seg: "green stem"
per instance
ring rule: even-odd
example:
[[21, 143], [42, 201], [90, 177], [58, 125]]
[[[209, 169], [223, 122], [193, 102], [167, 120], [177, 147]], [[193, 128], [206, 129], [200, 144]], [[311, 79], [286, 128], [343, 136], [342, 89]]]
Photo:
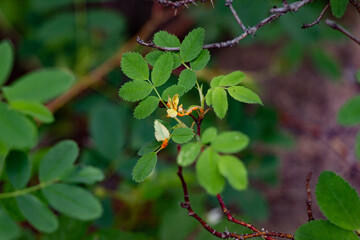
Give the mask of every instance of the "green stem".
[[47, 187], [57, 182], [58, 180], [55, 179], [47, 182], [41, 183], [37, 185], [27, 188], [19, 190], [13, 192], [5, 193], [0, 194], [0, 199], [3, 199], [16, 197], [34, 192]]

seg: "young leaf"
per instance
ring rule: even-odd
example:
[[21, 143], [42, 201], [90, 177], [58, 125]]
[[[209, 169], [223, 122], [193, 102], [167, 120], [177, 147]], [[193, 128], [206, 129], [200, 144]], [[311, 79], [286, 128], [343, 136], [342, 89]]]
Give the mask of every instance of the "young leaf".
[[15, 198], [20, 211], [33, 227], [38, 230], [42, 232], [49, 233], [53, 232], [59, 227], [58, 221], [56, 217], [38, 198], [31, 194], [23, 195]]
[[0, 204], [0, 223], [1, 221], [0, 228], [0, 236], [4, 239], [17, 239], [20, 235], [20, 229], [16, 223], [8, 214], [4, 208]]
[[222, 86], [233, 86], [237, 85], [243, 81], [245, 77], [245, 74], [243, 72], [239, 71], [235, 71], [221, 78], [219, 85]]
[[323, 171], [319, 177], [318, 182], [316, 186], [316, 198], [319, 206], [324, 215], [330, 220], [330, 222], [340, 227], [345, 229], [354, 231], [360, 229], [360, 200], [358, 195], [355, 189], [351, 187], [349, 183], [339, 176], [332, 172], [328, 171]]
[[39, 178], [41, 182], [45, 182], [50, 181], [56, 179], [60, 177], [73, 166], [74, 163], [79, 154], [79, 149], [75, 141], [69, 140], [65, 140], [58, 143], [53, 147], [49, 150], [42, 160], [39, 169]]
[[148, 97], [139, 103], [139, 105], [135, 108], [134, 113], [134, 117], [137, 119], [143, 119], [151, 115], [158, 107], [159, 102], [159, 98], [154, 96], [150, 96]]
[[208, 63], [210, 59], [210, 53], [207, 49], [203, 49], [200, 53], [198, 57], [192, 61], [190, 63], [191, 68], [196, 71], [198, 71], [204, 68]]
[[213, 89], [212, 94], [212, 105], [216, 114], [220, 119], [224, 118], [228, 109], [228, 104], [226, 91], [221, 87], [217, 87]]
[[123, 151], [126, 139], [126, 132], [127, 124], [126, 120], [128, 115], [129, 115], [127, 109], [115, 104], [111, 104], [107, 102], [103, 102], [92, 107], [89, 117], [89, 127], [91, 138], [92, 138], [95, 150], [106, 160], [111, 161], [116, 159], [120, 156]]
[[102, 181], [104, 179], [104, 175], [100, 169], [91, 166], [87, 166], [85, 167], [81, 167], [73, 168], [73, 169], [67, 176], [62, 178], [63, 181], [74, 183], [89, 184], [93, 184], [93, 183]]
[[155, 136], [156, 140], [160, 142], [161, 141], [165, 141], [163, 140], [168, 139], [170, 138], [170, 134], [168, 129], [161, 123], [157, 120], [154, 121]]
[[54, 121], [54, 117], [50, 110], [42, 104], [38, 102], [34, 101], [25, 101], [17, 100], [19, 101], [10, 102], [10, 104], [12, 108], [37, 119], [42, 122], [46, 123], [50, 123]]
[[153, 41], [155, 45], [162, 47], [178, 47], [180, 46], [180, 42], [178, 38], [176, 36], [165, 31], [158, 31], [154, 36]]
[[215, 88], [220, 86], [220, 83], [224, 76], [225, 75], [222, 75], [215, 77], [211, 80], [210, 84], [211, 88]]
[[177, 143], [182, 144], [188, 142], [194, 137], [194, 133], [192, 129], [188, 128], [184, 128], [180, 127], [175, 129], [172, 134], [172, 140]]
[[241, 102], [253, 104], [253, 103], [257, 103], [263, 105], [263, 104], [259, 96], [252, 91], [244, 87], [240, 86], [233, 86], [228, 88], [228, 91], [231, 97], [232, 97], [236, 100]]
[[219, 170], [222, 175], [227, 179], [232, 187], [237, 190], [241, 191], [246, 189], [248, 185], [247, 171], [246, 168], [242, 162], [237, 158], [233, 156], [225, 155], [223, 155], [218, 163]]
[[184, 86], [185, 90], [183, 91], [186, 92], [190, 90], [195, 86], [197, 78], [195, 72], [191, 70], [187, 69], [185, 69], [180, 73], [178, 83], [179, 85]]
[[12, 69], [14, 60], [12, 44], [8, 41], [5, 40], [0, 43], [0, 55], [2, 59], [1, 61], [0, 68], [0, 86], [3, 85], [8, 78]]
[[119, 96], [123, 99], [127, 101], [135, 102], [141, 100], [145, 98], [150, 94], [153, 89], [153, 87], [148, 82], [139, 80], [134, 80], [136, 81], [131, 81], [126, 83], [120, 88], [119, 92]]
[[164, 84], [170, 77], [173, 67], [173, 58], [171, 53], [165, 53], [158, 58], [153, 68], [153, 70], [151, 74], [151, 80], [155, 87], [158, 87]]
[[161, 51], [153, 51], [149, 53], [145, 56], [146, 61], [152, 66], [154, 66], [159, 57], [163, 55], [165, 53]]
[[178, 94], [180, 98], [184, 93], [185, 91], [185, 87], [182, 85], [172, 85], [164, 90], [162, 94], [162, 99], [167, 102], [169, 97], [171, 98], [177, 94]]
[[346, 10], [349, 0], [330, 0], [330, 4], [333, 15], [338, 18], [341, 18], [344, 14]]
[[180, 55], [181, 59], [185, 62], [188, 62], [194, 59], [199, 55], [202, 50], [202, 46], [203, 44], [205, 31], [201, 28], [197, 28], [193, 30], [185, 37], [183, 41], [180, 46]]
[[201, 138], [201, 143], [206, 144], [207, 144], [214, 140], [217, 135], [217, 129], [213, 127], [209, 127], [211, 128], [208, 128], [202, 133]]
[[234, 131], [227, 131], [229, 132], [224, 132], [216, 136], [216, 138], [211, 142], [211, 146], [217, 151], [223, 153], [234, 153], [238, 152], [242, 150], [247, 146], [249, 142], [249, 138], [247, 136], [242, 133]]
[[212, 97], [213, 89], [209, 88], [211, 89], [208, 89], [207, 94], [205, 96], [206, 104], [209, 106], [213, 105], [212, 104]]
[[347, 101], [340, 109], [338, 113], [337, 120], [341, 125], [348, 126], [360, 123], [360, 95], [357, 96], [352, 98]]
[[177, 161], [178, 165], [183, 166], [181, 167], [186, 167], [192, 164], [195, 160], [199, 154], [201, 150], [201, 145], [197, 142], [193, 142], [195, 143], [189, 143], [185, 144], [182, 146], [181, 147], [180, 153], [178, 154]]
[[138, 161], [136, 165], [133, 170], [132, 176], [134, 181], [139, 182], [143, 181], [152, 173], [156, 166], [157, 158], [157, 157], [156, 153], [152, 152], [141, 157]]
[[45, 69], [33, 72], [32, 72], [16, 80], [13, 84], [8, 87], [4, 87], [3, 90], [6, 98], [10, 103], [17, 100], [36, 101], [42, 103], [46, 102], [60, 95], [69, 89], [74, 82], [76, 78], [71, 74], [63, 70], [57, 69]]
[[354, 232], [348, 231], [338, 227], [332, 224], [328, 221], [322, 220], [315, 220], [307, 223], [301, 226], [296, 230], [295, 235], [295, 239], [298, 240], [341, 240], [339, 239], [346, 240], [358, 240], [358, 238]]
[[139, 53], [132, 52], [128, 52], [128, 53], [123, 54], [121, 61], [121, 68], [125, 75], [131, 79], [136, 80], [145, 80], [149, 79], [149, 69], [147, 63]]
[[142, 146], [139, 150], [137, 154], [140, 156], [142, 156], [149, 153], [153, 152], [158, 149], [161, 145], [162, 144], [155, 140], [150, 142], [149, 142]]
[[13, 151], [7, 156], [6, 163], [6, 172], [11, 183], [16, 189], [21, 189], [25, 187], [30, 179], [31, 175], [31, 165], [26, 153], [18, 151]]
[[70, 185], [66, 184], [54, 184], [42, 189], [42, 192], [48, 201], [51, 206], [56, 210], [68, 216], [79, 220], [86, 221], [95, 219], [100, 217], [103, 211], [100, 202], [89, 192], [77, 186]]
[[206, 148], [202, 153], [197, 161], [196, 166], [196, 172], [198, 180], [200, 185], [205, 188], [208, 193], [212, 195], [215, 195], [219, 193], [223, 190], [225, 183], [225, 179], [220, 173], [218, 169], [218, 161], [220, 161], [220, 156], [211, 148]]
[[36, 128], [32, 122], [24, 116], [16, 111], [12, 110], [4, 103], [0, 102], [0, 141], [7, 145], [9, 148], [18, 149], [30, 148], [35, 144], [37, 135]]

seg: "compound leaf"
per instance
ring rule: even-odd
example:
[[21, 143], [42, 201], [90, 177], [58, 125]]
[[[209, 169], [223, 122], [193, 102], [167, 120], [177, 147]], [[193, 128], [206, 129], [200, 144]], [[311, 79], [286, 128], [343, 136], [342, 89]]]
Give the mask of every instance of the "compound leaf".
[[150, 96], [140, 102], [138, 106], [135, 108], [134, 113], [134, 117], [137, 119], [143, 119], [151, 115], [158, 107], [159, 102], [159, 98], [154, 96]]
[[183, 95], [185, 91], [185, 87], [182, 85], [172, 85], [164, 90], [162, 94], [162, 99], [167, 102], [168, 98], [171, 98], [177, 94], [179, 95], [179, 97]]
[[240, 83], [244, 80], [245, 76], [245, 74], [243, 72], [239, 71], [235, 71], [221, 78], [219, 85], [222, 86], [234, 86]]
[[152, 173], [156, 166], [157, 158], [157, 157], [156, 153], [152, 152], [149, 153], [141, 157], [138, 161], [133, 170], [132, 176], [134, 181], [139, 182], [143, 181]]
[[255, 103], [263, 105], [261, 100], [257, 94], [256, 94], [252, 91], [244, 87], [240, 86], [233, 86], [228, 88], [228, 91], [231, 97], [232, 97], [236, 100], [241, 102], [253, 104]]
[[188, 62], [194, 59], [199, 55], [202, 50], [203, 40], [204, 42], [204, 36], [205, 32], [203, 28], [197, 28], [193, 30], [184, 38], [184, 39], [180, 46], [180, 55], [181, 59], [185, 62]]
[[325, 171], [320, 174], [316, 188], [316, 198], [319, 206], [321, 210], [328, 219], [332, 223], [342, 228], [349, 230], [356, 230], [360, 229], [360, 200], [358, 195], [355, 189], [351, 187], [349, 183], [339, 176], [332, 172], [328, 171]]
[[83, 221], [92, 220], [100, 217], [103, 211], [99, 200], [94, 197], [91, 193], [77, 186], [65, 184], [54, 184], [42, 189], [42, 192], [48, 201], [51, 206], [58, 211], [70, 217]]
[[209, 127], [211, 128], [208, 128], [202, 133], [201, 138], [201, 143], [206, 144], [207, 144], [214, 140], [217, 134], [217, 129], [213, 127]]
[[100, 169], [91, 166], [87, 166], [85, 167], [81, 167], [73, 168], [73, 169], [67, 176], [62, 178], [63, 181], [74, 183], [89, 184], [93, 184], [93, 183], [102, 181], [104, 179], [104, 175]]
[[14, 60], [14, 57], [12, 45], [10, 42], [10, 41], [5, 40], [0, 43], [0, 55], [2, 59], [1, 61], [0, 68], [0, 86], [4, 84], [8, 78], [12, 69]]
[[46, 123], [50, 123], [54, 121], [54, 117], [50, 110], [42, 104], [40, 102], [32, 101], [25, 101], [17, 100], [19, 101], [10, 102], [11, 107], [16, 110], [30, 116], [35, 118], [42, 122]]
[[180, 46], [180, 42], [178, 38], [176, 36], [165, 31], [158, 31], [154, 36], [153, 41], [155, 45], [162, 47], [178, 47]]
[[16, 197], [16, 201], [20, 211], [33, 227], [42, 232], [49, 233], [53, 232], [59, 227], [58, 221], [56, 217], [51, 210], [42, 203], [38, 198], [31, 194], [21, 195], [23, 196]]
[[147, 97], [151, 92], [153, 88], [150, 83], [140, 80], [135, 80], [126, 83], [120, 88], [119, 92], [119, 96], [123, 99], [127, 101], [135, 102], [143, 99]]
[[160, 56], [155, 63], [153, 70], [151, 74], [151, 80], [155, 87], [162, 86], [170, 77], [173, 67], [173, 59], [172, 54], [168, 52]]
[[226, 91], [221, 87], [217, 87], [213, 89], [212, 94], [212, 100], [211, 100], [214, 111], [216, 114], [220, 119], [224, 118], [228, 109], [228, 104]]
[[153, 152], [158, 149], [161, 145], [161, 143], [155, 140], [150, 142], [149, 142], [143, 145], [139, 150], [137, 154], [140, 156], [142, 156], [151, 152]]
[[215, 88], [221, 86], [220, 84], [222, 79], [223, 79], [224, 75], [219, 75], [221, 76], [217, 76], [212, 79], [210, 83], [211, 88]]
[[169, 139], [170, 137], [170, 133], [168, 129], [158, 120], [155, 120], [154, 122], [155, 136], [156, 140], [160, 142], [160, 141], [164, 141], [165, 139]]
[[184, 86], [185, 90], [183, 91], [186, 92], [190, 90], [195, 86], [197, 78], [195, 72], [189, 69], [185, 69], [180, 73], [178, 83], [179, 85]]
[[182, 144], [188, 142], [194, 137], [194, 133], [192, 129], [188, 128], [184, 128], [180, 127], [175, 129], [172, 134], [172, 140], [177, 143]]
[[210, 53], [207, 49], [203, 49], [200, 53], [198, 57], [192, 61], [190, 63], [191, 68], [196, 71], [203, 69], [208, 63], [210, 59]]
[[18, 151], [11, 151], [8, 155], [6, 161], [6, 172], [11, 183], [16, 189], [21, 189], [25, 187], [30, 179], [31, 175], [31, 165], [26, 153]]
[[246, 189], [248, 185], [247, 171], [245, 165], [237, 158], [233, 156], [225, 155], [223, 155], [218, 163], [219, 170], [222, 175], [227, 179], [232, 187], [237, 190], [241, 191]]
[[133, 52], [130, 52], [123, 54], [121, 62], [121, 68], [125, 75], [131, 79], [136, 80], [145, 80], [149, 79], [149, 69], [147, 63], [142, 56], [138, 53]]
[[349, 0], [330, 0], [330, 4], [333, 15], [338, 18], [341, 18], [344, 14], [346, 10]]
[[179, 153], [177, 158], [177, 162], [180, 166], [185, 167], [190, 165], [195, 161], [201, 150], [201, 145], [197, 142], [193, 142], [195, 143], [189, 143], [185, 144], [182, 146], [181, 147], [180, 153]]
[[245, 148], [248, 144], [249, 142], [249, 138], [245, 135], [242, 133], [235, 131], [227, 131], [229, 132], [225, 132], [221, 133], [215, 137], [215, 139], [211, 142], [211, 146], [217, 151], [223, 153], [235, 153], [240, 151]]
[[4, 239], [17, 239], [20, 235], [20, 229], [18, 225], [16, 223], [8, 214], [4, 208], [0, 205], [0, 223], [1, 221], [0, 228], [0, 236]]

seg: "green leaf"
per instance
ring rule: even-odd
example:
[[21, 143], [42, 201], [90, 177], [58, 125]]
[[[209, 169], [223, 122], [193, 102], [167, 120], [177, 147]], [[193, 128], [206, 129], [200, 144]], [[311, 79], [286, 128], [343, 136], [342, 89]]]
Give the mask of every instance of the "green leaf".
[[133, 175], [132, 173], [133, 179], [134, 181], [139, 182], [143, 181], [152, 173], [156, 166], [157, 158], [157, 157], [156, 153], [152, 152], [141, 157], [138, 161], [134, 169], [133, 170]]
[[330, 4], [333, 15], [338, 18], [341, 18], [344, 14], [346, 10], [349, 0], [330, 0]]
[[229, 132], [224, 132], [217, 135], [215, 139], [211, 142], [211, 146], [217, 151], [221, 152], [222, 153], [235, 153], [240, 151], [244, 149], [249, 143], [249, 138], [245, 135], [242, 133], [235, 131], [227, 131]]
[[221, 75], [216, 77], [215, 77], [211, 80], [210, 84], [211, 88], [215, 88], [221, 86], [220, 83], [222, 79], [223, 79], [225, 75]]
[[6, 161], [6, 172], [11, 183], [16, 189], [21, 189], [25, 187], [30, 179], [31, 175], [31, 165], [26, 153], [18, 151], [13, 151], [7, 156]]
[[90, 113], [89, 122], [89, 126], [90, 134], [94, 142], [94, 146], [97, 151], [104, 157], [109, 161], [117, 159], [122, 152], [125, 144], [126, 132], [127, 125], [126, 121], [128, 114], [127, 110], [118, 105], [107, 103], [109, 102], [106, 102], [95, 105]]
[[[360, 133], [359, 131], [356, 137], [355, 148], [356, 157], [358, 158], [359, 161], [360, 159]], [[0, 172], [0, 177], [1, 175], [1, 170]], [[1, 159], [1, 155], [0, 157]]]
[[210, 59], [210, 53], [207, 49], [203, 49], [200, 53], [198, 57], [192, 61], [190, 63], [191, 68], [196, 71], [203, 69], [208, 63]]
[[360, 229], [360, 200], [358, 195], [355, 189], [351, 187], [349, 183], [339, 176], [332, 172], [328, 171], [325, 171], [320, 174], [316, 188], [316, 198], [319, 206], [324, 215], [330, 220], [330, 222], [342, 228], [349, 230], [356, 230]]
[[57, 69], [45, 69], [32, 72], [16, 80], [13, 84], [8, 87], [4, 87], [3, 91], [7, 100], [11, 102], [18, 100], [32, 101], [36, 101], [42, 103], [46, 102], [60, 95], [65, 92], [71, 87], [75, 80], [75, 77], [71, 74], [63, 70]]
[[121, 68], [124, 74], [131, 79], [136, 80], [145, 80], [149, 79], [149, 69], [147, 64], [143, 57], [138, 53], [133, 52], [130, 52], [123, 54], [121, 61]]
[[220, 173], [218, 169], [218, 163], [220, 160], [220, 156], [210, 148], [206, 148], [202, 153], [197, 161], [196, 166], [196, 172], [198, 180], [200, 185], [205, 188], [208, 193], [212, 195], [215, 195], [219, 193], [223, 190], [225, 183], [225, 179]]
[[164, 90], [162, 94], [162, 98], [164, 101], [168, 101], [169, 96], [171, 99], [174, 95], [178, 94], [180, 98], [184, 93], [185, 91], [185, 89], [183, 85], [172, 85]]
[[171, 53], [165, 53], [158, 58], [153, 68], [151, 75], [151, 80], [155, 87], [158, 87], [162, 85], [167, 82], [168, 79], [170, 78], [173, 67], [173, 58]]
[[228, 104], [226, 91], [221, 87], [217, 87], [213, 89], [212, 94], [212, 104], [214, 111], [216, 114], [220, 119], [224, 118], [228, 109]]
[[165, 53], [161, 51], [153, 51], [149, 53], [145, 56], [146, 61], [152, 66], [154, 66], [159, 57], [163, 55]]
[[340, 64], [336, 61], [336, 58], [332, 56], [320, 49], [313, 49], [313, 51], [311, 51], [312, 55], [312, 59], [314, 63], [314, 65], [319, 72], [328, 77], [335, 80], [340, 78], [341, 74], [341, 68]]
[[208, 89], [207, 94], [205, 96], [206, 104], [209, 106], [213, 105], [212, 104], [212, 97], [213, 89], [209, 88], [211, 89]]
[[15, 111], [10, 109], [5, 103], [0, 102], [0, 140], [4, 143], [10, 148], [14, 149], [18, 149], [31, 148], [36, 143], [37, 133], [36, 128], [32, 122], [21, 114]]
[[159, 98], [158, 97], [150, 96], [148, 97], [139, 103], [139, 105], [135, 108], [134, 113], [134, 117], [137, 119], [143, 119], [151, 115], [158, 107], [159, 102]]
[[202, 133], [201, 138], [201, 143], [206, 144], [207, 144], [214, 140], [217, 135], [217, 129], [213, 127], [210, 127], [208, 128]]
[[70, 185], [66, 184], [54, 184], [43, 189], [42, 188], [42, 192], [48, 201], [51, 206], [56, 210], [70, 217], [83, 221], [92, 220], [100, 217], [103, 211], [100, 202], [89, 192], [77, 186]]
[[201, 145], [197, 142], [193, 142], [195, 143], [188, 143], [182, 146], [181, 147], [180, 153], [178, 154], [177, 161], [178, 165], [185, 167], [190, 165], [195, 161], [201, 150]]
[[246, 189], [248, 185], [247, 171], [245, 165], [237, 158], [233, 156], [225, 155], [223, 155], [218, 163], [219, 170], [222, 175], [227, 179], [232, 187], [237, 190], [241, 191]]
[[245, 77], [245, 74], [243, 72], [239, 71], [235, 71], [221, 78], [220, 82], [220, 86], [233, 86], [237, 85], [243, 81]]
[[349, 231], [339, 228], [328, 221], [322, 220], [315, 220], [307, 223], [301, 226], [296, 230], [295, 235], [295, 239], [298, 240], [353, 240], [358, 240], [358, 238], [354, 232]]
[[141, 100], [145, 98], [150, 94], [153, 89], [152, 85], [145, 81], [137, 80], [133, 81], [131, 81], [126, 83], [120, 88], [119, 92], [119, 96], [123, 99], [127, 101], [135, 102]]
[[228, 91], [231, 97], [232, 97], [236, 100], [241, 102], [248, 103], [252, 104], [255, 103], [263, 105], [263, 104], [259, 96], [252, 91], [244, 87], [240, 86], [233, 86], [228, 88]]
[[91, 166], [87, 166], [85, 167], [81, 167], [73, 168], [73, 169], [67, 176], [62, 178], [63, 181], [74, 183], [89, 184], [91, 184], [102, 181], [104, 179], [104, 175], [100, 169]]
[[194, 137], [194, 133], [192, 129], [188, 128], [184, 128], [180, 127], [181, 128], [176, 128], [172, 133], [172, 140], [177, 143], [182, 144], [188, 142]]
[[20, 211], [24, 216], [30, 223], [34, 228], [42, 232], [50, 233], [55, 231], [59, 227], [58, 221], [56, 217], [38, 198], [31, 194], [21, 195], [23, 196], [16, 197], [16, 201]]
[[337, 120], [339, 124], [346, 126], [354, 125], [360, 123], [360, 95], [358, 95], [348, 100], [340, 109], [338, 113]]
[[185, 62], [188, 62], [194, 59], [199, 55], [202, 50], [203, 43], [204, 39], [204, 36], [205, 32], [203, 28], [197, 28], [193, 30], [184, 38], [184, 39], [180, 46], [180, 55], [181, 59]]
[[165, 31], [158, 31], [154, 36], [153, 41], [155, 45], [162, 47], [178, 47], [180, 46], [180, 42], [178, 38], [176, 36]]
[[182, 71], [179, 76], [178, 84], [184, 87], [184, 92], [188, 92], [190, 90], [195, 86], [197, 78], [195, 72], [191, 70], [187, 69], [186, 69]]
[[25, 101], [17, 100], [19, 101], [10, 102], [11, 107], [16, 110], [17, 110], [22, 113], [28, 115], [37, 119], [42, 122], [46, 123], [50, 123], [54, 121], [54, 117], [50, 110], [42, 104], [40, 102], [32, 101]]
[[8, 78], [13, 67], [14, 59], [14, 57], [12, 45], [10, 41], [5, 40], [0, 43], [0, 54], [2, 61], [1, 59], [0, 70], [0, 86], [4, 84]]
[[154, 122], [155, 137], [157, 141], [165, 141], [165, 140], [170, 138], [170, 133], [168, 129], [163, 125], [161, 120], [157, 120], [157, 118]]
[[173, 52], [172, 53], [174, 63], [173, 68], [174, 69], [178, 68], [182, 63], [181, 64], [181, 59], [179, 55], [179, 53]]
[[1, 180], [2, 173], [4, 169], [5, 164], [5, 160], [8, 153], [8, 148], [1, 140], [0, 142], [0, 178]]
[[60, 177], [73, 166], [74, 163], [79, 154], [79, 149], [75, 141], [69, 140], [65, 140], [58, 143], [53, 147], [49, 150], [42, 160], [39, 169], [39, 176], [40, 182], [47, 182], [56, 179]]
[[137, 154], [140, 156], [142, 156], [149, 153], [153, 152], [158, 149], [161, 145], [161, 143], [155, 140], [152, 141], [147, 143], [143, 145], [142, 146], [139, 150]]
[[20, 235], [20, 229], [16, 223], [8, 214], [4, 208], [0, 205], [0, 223], [1, 221], [0, 228], [0, 233], [1, 239], [7, 240], [10, 239], [17, 239]]

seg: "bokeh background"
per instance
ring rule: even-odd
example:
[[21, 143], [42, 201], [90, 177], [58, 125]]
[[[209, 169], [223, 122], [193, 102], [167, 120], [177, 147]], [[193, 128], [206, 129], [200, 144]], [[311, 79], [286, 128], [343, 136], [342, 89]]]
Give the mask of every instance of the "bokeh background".
[[[44, 67], [58, 67], [67, 69], [75, 74], [77, 82], [66, 94], [47, 105], [55, 114], [56, 121], [51, 124], [40, 126], [40, 147], [51, 145], [62, 139], [74, 139], [82, 148], [79, 161], [102, 169], [106, 177], [104, 181], [91, 187], [92, 191], [102, 202], [104, 213], [100, 219], [92, 222], [81, 222], [62, 216], [59, 230], [51, 234], [39, 233], [24, 222], [21, 239], [97, 239], [202, 240], [213, 238], [179, 206], [182, 196], [182, 190], [176, 174], [175, 145], [160, 155], [156, 171], [150, 179], [138, 185], [131, 178], [131, 171], [137, 160], [136, 152], [145, 143], [153, 139], [152, 125], [154, 117], [163, 117], [160, 113], [148, 120], [136, 120], [131, 116], [134, 105], [120, 100], [117, 94], [120, 86], [128, 80], [119, 69], [121, 56], [126, 51], [137, 51], [144, 55], [152, 50], [136, 44], [136, 36], [150, 41], [154, 33], [160, 30], [165, 30], [176, 35], [181, 39], [193, 28], [202, 26], [205, 30], [205, 42], [210, 43], [230, 39], [242, 33], [223, 0], [214, 0], [215, 8], [209, 3], [201, 3], [178, 10], [176, 16], [173, 9], [166, 9], [148, 0], [0, 0], [0, 39], [10, 39], [16, 50], [16, 62], [8, 84], [25, 73]], [[211, 60], [207, 68], [198, 73], [199, 80], [207, 88], [212, 77], [236, 70], [244, 71], [248, 75], [245, 84], [261, 95], [265, 106], [247, 106], [230, 101], [229, 111], [224, 121], [217, 120], [214, 115], [204, 121], [204, 127], [216, 124], [220, 130], [239, 130], [249, 135], [252, 145], [239, 155], [249, 168], [250, 186], [248, 190], [239, 192], [228, 187], [223, 194], [224, 198], [233, 214], [258, 226], [274, 231], [294, 233], [296, 228], [307, 221], [305, 181], [308, 172], [313, 171], [313, 180], [310, 185], [314, 188], [318, 174], [324, 170], [331, 170], [340, 174], [355, 186], [359, 187], [360, 177], [360, 165], [354, 154], [354, 145], [357, 127], [342, 127], [336, 121], [338, 111], [345, 101], [359, 92], [360, 88], [355, 76], [360, 66], [360, 47], [342, 35], [322, 23], [306, 30], [301, 29], [302, 24], [311, 22], [316, 19], [327, 1], [318, 0], [303, 8], [299, 12], [287, 14], [231, 48], [211, 50]], [[198, 185], [192, 167], [186, 171], [186, 177], [191, 187], [190, 194], [196, 211], [221, 231], [227, 229], [240, 232], [244, 230], [225, 221], [215, 198], [207, 195]], [[282, 1], [258, 0], [234, 0], [234, 6], [246, 25], [252, 26], [270, 14], [268, 9]], [[360, 36], [360, 18], [355, 9], [349, 7], [344, 18], [338, 21], [349, 29], [355, 36]], [[35, 168], [39, 154], [35, 149], [32, 153], [32, 161]], [[197, 97], [195, 91], [188, 96], [188, 102]], [[322, 217], [315, 204], [315, 217]], [[333, 18], [328, 11], [325, 17]], [[179, 71], [174, 71], [175, 78]]]

